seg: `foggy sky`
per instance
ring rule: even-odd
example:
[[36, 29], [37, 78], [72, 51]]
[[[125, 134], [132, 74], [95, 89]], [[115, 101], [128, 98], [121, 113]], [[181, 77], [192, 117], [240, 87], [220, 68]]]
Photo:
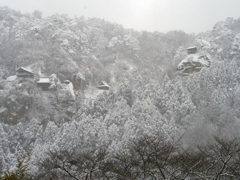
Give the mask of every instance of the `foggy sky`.
[[35, 10], [38, 10], [42, 12], [44, 17], [57, 13], [60, 14], [67, 14], [71, 17], [78, 16], [95, 17], [107, 20], [105, 21], [115, 22], [122, 25], [126, 28], [129, 28], [141, 31], [141, 30], [165, 32], [173, 30], [182, 30], [188, 33], [196, 33], [211, 30], [214, 25], [219, 21], [224, 20], [228, 17], [232, 17], [236, 19], [240, 17], [240, 0], [0, 0], [0, 6], [7, 6], [12, 9], [25, 13], [27, 12], [31, 13]]

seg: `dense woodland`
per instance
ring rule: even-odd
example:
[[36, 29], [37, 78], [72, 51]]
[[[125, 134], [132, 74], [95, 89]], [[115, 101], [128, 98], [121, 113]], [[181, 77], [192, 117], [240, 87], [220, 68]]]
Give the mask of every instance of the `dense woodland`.
[[[31, 14], [23, 14], [5, 7], [0, 7], [0, 151], [1, 174], [3, 179], [83, 179], [87, 180], [100, 179], [117, 179], [121, 180], [144, 179], [152, 180], [169, 179], [212, 179], [216, 180], [231, 179], [240, 179], [240, 130], [240, 49], [240, 19], [227, 18], [226, 21], [218, 22], [211, 30], [198, 34], [187, 34], [182, 31], [172, 31], [167, 33], [151, 32], [139, 32], [127, 29], [116, 23], [110, 23], [102, 19], [78, 17], [71, 18], [66, 15], [56, 14], [50, 17], [43, 18], [41, 12], [37, 11]], [[54, 90], [44, 92], [35, 85], [40, 76], [40, 71], [47, 75], [56, 74], [56, 85], [67, 80], [73, 81], [73, 77], [85, 78], [86, 84], [86, 90], [77, 90], [74, 82], [74, 100], [68, 100], [69, 94], [65, 97], [60, 85], [56, 86]], [[190, 73], [186, 77], [177, 70], [178, 64], [187, 56], [186, 49], [190, 46], [196, 46], [200, 54], [207, 55], [211, 61], [210, 67], [202, 67], [201, 71]], [[35, 74], [34, 78], [18, 78], [12, 82], [7, 81], [8, 77], [14, 75], [17, 67], [30, 67]], [[89, 98], [89, 94], [94, 93], [94, 88], [102, 81], [107, 82], [112, 88], [108, 91], [104, 91], [97, 96]]]

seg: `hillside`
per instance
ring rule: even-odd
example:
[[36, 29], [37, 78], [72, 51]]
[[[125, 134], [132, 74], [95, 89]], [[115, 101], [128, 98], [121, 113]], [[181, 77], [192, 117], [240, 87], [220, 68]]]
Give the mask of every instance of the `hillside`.
[[[49, 150], [73, 150], [77, 148], [87, 151], [103, 145], [107, 147], [107, 151], [112, 157], [128, 146], [129, 142], [137, 137], [162, 135], [168, 140], [175, 140], [184, 135], [180, 143], [185, 147], [193, 144], [198, 146], [213, 135], [220, 135], [224, 137], [239, 137], [240, 113], [240, 58], [240, 19], [235, 20], [230, 18], [216, 24], [211, 31], [194, 35], [185, 33], [181, 31], [172, 31], [165, 34], [157, 32], [139, 32], [124, 28], [120, 25], [107, 22], [103, 19], [78, 17], [71, 18], [66, 15], [56, 14], [50, 17], [43, 18], [41, 12], [36, 11], [32, 14], [22, 14], [6, 7], [0, 7], [0, 143], [0, 163], [7, 168], [13, 171], [17, 161], [17, 157], [22, 154], [27, 154], [31, 157], [30, 168], [31, 174], [40, 175], [46, 174], [38, 163], [47, 160]], [[20, 66], [26, 68], [28, 73], [33, 71], [34, 77], [22, 77], [14, 75]], [[38, 86], [36, 82], [47, 82], [40, 77], [48, 78], [49, 87], [44, 91]], [[186, 51], [190, 47], [196, 47], [197, 53], [190, 54]], [[97, 88], [105, 84], [109, 85], [110, 90], [102, 90]]]

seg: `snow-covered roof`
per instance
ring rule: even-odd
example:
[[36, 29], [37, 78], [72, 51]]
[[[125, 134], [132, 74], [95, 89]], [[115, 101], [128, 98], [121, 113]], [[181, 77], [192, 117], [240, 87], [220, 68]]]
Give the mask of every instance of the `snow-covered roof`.
[[96, 87], [98, 88], [102, 88], [107, 87], [105, 88], [110, 88], [110, 87], [107, 83], [103, 81], [104, 82], [100, 82], [102, 83], [98, 86]]
[[106, 86], [111, 87], [104, 81], [102, 81], [100, 85], [101, 86]]
[[31, 70], [23, 67], [19, 67], [16, 71], [17, 72], [21, 69], [32, 74], [34, 74]]
[[197, 47], [195, 46], [191, 46], [193, 47], [188, 47], [187, 50], [195, 49]]
[[6, 80], [6, 82], [12, 82], [16, 80], [17, 76], [15, 75], [13, 76], [9, 76]]
[[40, 80], [36, 82], [38, 83], [50, 83], [50, 81], [49, 77], [42, 77], [39, 79]]
[[64, 83], [67, 84], [72, 83], [68, 80], [65, 80]]

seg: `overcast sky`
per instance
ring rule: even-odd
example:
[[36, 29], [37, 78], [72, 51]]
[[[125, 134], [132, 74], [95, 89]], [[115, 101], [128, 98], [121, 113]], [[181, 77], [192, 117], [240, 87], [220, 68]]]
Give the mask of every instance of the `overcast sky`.
[[44, 17], [57, 13], [62, 14], [67, 14], [72, 17], [74, 16], [97, 17], [111, 22], [115, 22], [121, 24], [126, 28], [130, 28], [141, 31], [141, 30], [165, 32], [173, 30], [182, 30], [188, 33], [196, 32], [195, 33], [211, 30], [215, 23], [219, 21], [224, 20], [228, 17], [239, 18], [240, 16], [240, 0], [0, 0], [0, 6], [7, 6], [12, 9], [25, 13], [27, 12], [31, 13], [35, 10], [38, 10], [42, 12]]

